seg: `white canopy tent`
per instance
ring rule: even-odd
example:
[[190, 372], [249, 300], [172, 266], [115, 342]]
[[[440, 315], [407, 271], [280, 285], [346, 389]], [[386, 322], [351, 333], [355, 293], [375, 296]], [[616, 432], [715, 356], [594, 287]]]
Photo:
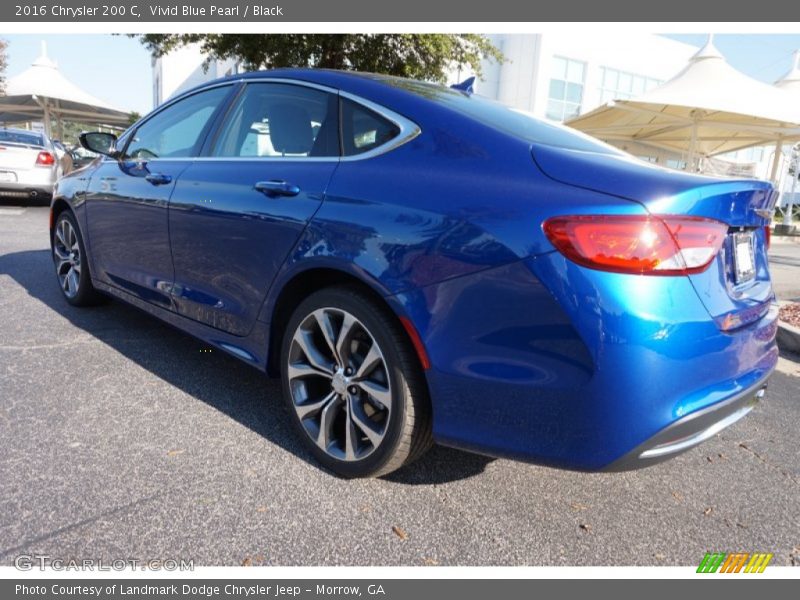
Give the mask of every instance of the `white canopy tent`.
[[85, 92], [67, 79], [59, 70], [55, 62], [48, 58], [45, 43], [42, 41], [42, 55], [27, 69], [18, 75], [8, 80], [6, 87], [6, 96], [0, 96], [0, 124], [36, 121], [42, 121], [47, 134], [52, 137], [52, 120], [56, 120], [56, 128], [59, 139], [63, 137], [63, 120], [119, 127], [124, 126], [129, 122], [129, 113], [115, 108]]
[[[794, 52], [793, 61], [793, 65], [789, 72], [776, 82], [775, 86], [790, 95], [795, 103], [800, 104], [800, 50]], [[792, 163], [794, 164], [795, 174], [791, 179], [791, 185], [788, 191], [790, 193], [783, 195], [786, 201], [785, 206], [780, 206], [779, 209], [783, 214], [783, 224], [787, 227], [791, 227], [792, 223], [793, 207], [795, 203], [797, 184], [797, 176], [796, 171], [800, 163], [800, 158], [797, 146], [792, 151]]]
[[715, 47], [711, 35], [707, 44], [695, 54], [680, 73], [662, 85], [638, 97], [614, 101], [568, 121], [567, 125], [609, 142], [622, 141], [639, 142], [658, 148], [687, 155], [687, 169], [693, 169], [698, 156], [709, 156], [760, 145], [776, 144], [771, 179], [775, 180], [783, 142], [800, 139], [800, 104], [782, 90], [750, 78], [731, 67]]
[[800, 101], [800, 50], [794, 52], [793, 59], [793, 65], [789, 72], [776, 82], [775, 86], [793, 95], [795, 102]]

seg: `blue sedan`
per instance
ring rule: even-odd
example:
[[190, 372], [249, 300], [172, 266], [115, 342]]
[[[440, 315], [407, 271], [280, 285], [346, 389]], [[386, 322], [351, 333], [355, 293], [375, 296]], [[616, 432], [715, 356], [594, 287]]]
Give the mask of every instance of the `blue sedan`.
[[128, 302], [273, 376], [281, 376], [289, 417], [321, 465], [344, 477], [381, 476], [415, 460], [435, 442], [477, 452], [585, 471], [632, 469], [656, 463], [698, 444], [748, 413], [757, 403], [776, 364], [776, 310], [767, 263], [768, 223], [776, 195], [769, 183], [753, 180], [722, 180], [663, 170], [573, 131], [478, 97], [463, 85], [452, 88], [387, 76], [300, 69], [250, 73], [207, 83], [166, 102], [119, 137], [99, 132], [81, 134], [83, 146], [104, 157], [60, 180], [51, 207], [51, 242], [58, 284], [69, 304], [83, 307], [111, 297]]

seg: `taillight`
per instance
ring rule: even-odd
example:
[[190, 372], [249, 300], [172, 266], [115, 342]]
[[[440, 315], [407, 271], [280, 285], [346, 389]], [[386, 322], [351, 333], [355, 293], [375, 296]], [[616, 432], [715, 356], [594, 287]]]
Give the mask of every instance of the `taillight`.
[[771, 229], [769, 225], [765, 225], [764, 227], [764, 231], [765, 245], [767, 249], [768, 251], [771, 245]]
[[700, 272], [706, 269], [719, 251], [727, 234], [728, 226], [722, 222], [703, 218], [679, 216], [580, 215], [554, 217], [545, 222], [543, 228], [548, 238], [559, 251], [572, 261], [589, 268], [612, 272], [649, 275], [680, 275]]
[[55, 163], [55, 159], [54, 155], [49, 152], [43, 151], [39, 152], [36, 160], [36, 166], [51, 166]]

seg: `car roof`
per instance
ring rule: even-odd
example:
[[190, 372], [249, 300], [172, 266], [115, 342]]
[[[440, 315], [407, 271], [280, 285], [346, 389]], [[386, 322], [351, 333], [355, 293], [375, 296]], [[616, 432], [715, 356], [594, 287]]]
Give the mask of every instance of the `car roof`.
[[415, 96], [405, 89], [404, 82], [410, 85], [421, 85], [439, 88], [444, 87], [437, 84], [427, 83], [416, 80], [376, 73], [310, 68], [278, 68], [280, 69], [252, 71], [231, 75], [205, 82], [169, 99], [169, 103], [182, 97], [210, 87], [222, 84], [255, 79], [290, 79], [334, 88], [370, 99], [373, 94], [395, 96], [395, 99], [407, 98]]
[[5, 131], [17, 134], [40, 135], [38, 136], [46, 137], [44, 133], [27, 129], [6, 127], [1, 127], [0, 131]]

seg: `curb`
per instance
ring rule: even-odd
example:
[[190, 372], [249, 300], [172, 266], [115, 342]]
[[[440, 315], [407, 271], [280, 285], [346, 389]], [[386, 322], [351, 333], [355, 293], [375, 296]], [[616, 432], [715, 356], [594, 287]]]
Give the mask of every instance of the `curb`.
[[800, 354], [800, 328], [795, 327], [779, 319], [776, 339], [780, 349], [789, 352]]
[[[778, 328], [776, 338], [779, 349], [797, 354], [800, 354], [800, 328], [794, 326], [778, 318]], [[782, 306], [790, 303], [783, 301], [778, 304]]]
[[800, 235], [787, 236], [781, 235], [777, 235], [773, 234], [771, 238], [771, 245], [776, 243], [781, 244], [800, 244]]

